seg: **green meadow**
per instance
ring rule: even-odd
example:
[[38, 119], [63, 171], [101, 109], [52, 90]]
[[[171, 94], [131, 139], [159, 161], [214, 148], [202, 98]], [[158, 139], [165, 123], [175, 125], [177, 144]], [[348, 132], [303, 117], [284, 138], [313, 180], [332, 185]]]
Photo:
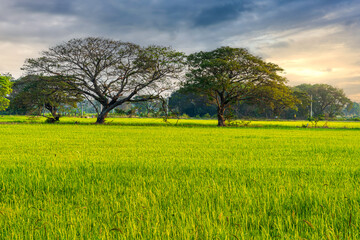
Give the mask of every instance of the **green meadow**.
[[302, 128], [309, 122], [254, 121], [247, 127], [218, 128], [214, 120], [180, 120], [176, 126], [173, 119], [171, 124], [166, 124], [160, 119], [109, 119], [105, 125], [93, 125], [94, 119], [63, 118], [60, 124], [42, 124], [45, 118], [11, 117], [0, 117], [0, 136], [2, 140], [0, 147], [0, 239], [360, 239], [360, 122], [318, 122], [320, 128]]
[[[240, 127], [242, 122], [248, 124], [248, 127], [261, 128], [265, 127], [288, 128], [338, 128], [360, 129], [360, 121], [320, 121], [316, 123], [303, 120], [290, 121], [288, 120], [242, 120], [244, 121], [237, 120], [232, 123], [238, 123]], [[114, 118], [107, 118], [105, 124], [114, 125], [141, 126], [166, 126], [164, 125], [173, 126], [186, 126], [191, 127], [196, 126], [209, 127], [213, 127], [217, 125], [217, 120], [209, 119], [169, 119], [167, 124], [160, 118], [127, 118], [116, 117]], [[0, 116], [0, 123], [44, 123], [47, 117], [17, 116], [8, 116]], [[96, 118], [63, 117], [59, 119], [61, 124], [72, 124], [76, 123], [81, 124], [92, 124], [96, 122]]]

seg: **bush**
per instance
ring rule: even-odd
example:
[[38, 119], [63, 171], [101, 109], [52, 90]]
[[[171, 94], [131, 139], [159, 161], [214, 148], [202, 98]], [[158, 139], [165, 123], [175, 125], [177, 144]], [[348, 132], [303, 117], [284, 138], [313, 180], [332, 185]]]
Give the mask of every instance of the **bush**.
[[120, 116], [124, 115], [127, 115], [127, 112], [121, 109], [115, 109], [115, 114], [122, 115]]
[[347, 120], [354, 121], [360, 121], [360, 117], [353, 117]]
[[228, 126], [237, 127], [248, 127], [251, 123], [251, 121], [239, 120], [241, 121], [230, 121], [226, 124], [228, 124]]
[[56, 118], [52, 117], [47, 117], [47, 120], [46, 118], [45, 123], [55, 123], [59, 122], [59, 117], [54, 117]]
[[203, 115], [203, 119], [204, 118], [208, 119], [211, 118], [210, 114], [208, 113], [207, 113]]

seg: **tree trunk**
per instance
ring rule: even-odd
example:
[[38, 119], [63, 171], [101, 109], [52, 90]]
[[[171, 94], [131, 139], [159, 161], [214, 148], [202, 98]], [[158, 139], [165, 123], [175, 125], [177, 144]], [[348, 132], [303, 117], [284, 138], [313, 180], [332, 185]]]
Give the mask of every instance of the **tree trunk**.
[[225, 111], [225, 107], [223, 106], [222, 106], [218, 107], [217, 115], [218, 117], [218, 126], [221, 127], [226, 126], [225, 121], [224, 115]]
[[110, 104], [105, 105], [101, 105], [101, 111], [97, 118], [96, 124], [103, 124], [105, 123], [105, 119], [108, 115], [109, 112], [118, 106], [119, 106], [125, 102], [120, 103], [116, 103], [116, 102], [110, 105]]
[[49, 110], [53, 118], [53, 122], [55, 122], [59, 121], [61, 115], [57, 113], [57, 108], [49, 104], [46, 104], [45, 107], [48, 111]]
[[102, 110], [100, 114], [98, 115], [97, 119], [96, 124], [103, 124], [105, 123], [105, 119], [107, 116], [109, 112], [117, 106], [119, 105], [104, 105], [106, 106], [101, 105]]
[[60, 116], [61, 115], [57, 114], [57, 108], [52, 106], [51, 109], [52, 110], [50, 110], [52, 115], [55, 120], [55, 121], [59, 121]]
[[105, 120], [105, 119], [107, 116], [109, 111], [107, 111], [103, 110], [98, 116], [97, 119], [96, 124], [104, 124]]
[[51, 113], [55, 121], [59, 121], [60, 115], [59, 113], [58, 115], [56, 110], [52, 111], [51, 112]]

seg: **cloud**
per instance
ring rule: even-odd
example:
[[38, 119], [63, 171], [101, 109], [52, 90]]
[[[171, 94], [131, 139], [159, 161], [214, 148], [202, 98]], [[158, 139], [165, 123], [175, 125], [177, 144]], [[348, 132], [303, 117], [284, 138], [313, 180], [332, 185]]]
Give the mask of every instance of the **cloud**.
[[72, 3], [72, 1], [70, 0], [55, 1], [39, 0], [34, 0], [30, 1], [22, 0], [12, 1], [12, 7], [17, 10], [23, 10], [23, 11], [35, 13], [35, 12], [56, 14], [69, 14], [74, 13]]
[[213, 6], [209, 8], [202, 9], [200, 13], [195, 17], [193, 21], [193, 25], [196, 27], [208, 26], [225, 22], [233, 20], [235, 20], [240, 16], [242, 12], [250, 10], [250, 8], [246, 6], [244, 2], [239, 2], [241, 3], [230, 3]]
[[253, 53], [278, 64], [285, 69], [290, 84], [327, 82], [344, 87], [346, 92], [355, 96], [354, 91], [360, 91], [355, 84], [350, 84], [349, 78], [356, 82], [359, 76], [360, 48], [360, 3], [356, 0], [233, 0], [170, 0], [100, 0], [2, 0], [2, 8], [7, 13], [0, 15], [0, 72], [12, 72], [15, 76], [19, 76], [22, 63], [28, 57], [36, 57], [41, 50], [75, 37], [100, 36], [138, 43], [143, 45], [152, 44], [170, 45], [179, 50], [189, 53], [201, 50], [209, 50], [226, 45], [249, 48]]
[[[39, 37], [39, 30], [45, 34], [51, 32], [54, 25], [53, 18], [64, 20], [62, 25], [60, 20], [59, 23], [66, 32], [59, 31], [59, 36], [67, 35], [74, 29], [80, 34], [90, 32], [105, 32], [112, 35], [125, 35], [129, 32], [148, 30], [154, 30], [154, 35], [159, 31], [170, 33], [182, 31], [190, 33], [196, 28], [207, 28], [207, 32], [203, 37], [203, 41], [211, 41], [208, 37], [214, 32], [222, 33], [218, 39], [224, 40], [237, 34], [246, 34], [256, 31], [271, 30], [284, 30], [309, 24], [313, 26], [315, 22], [322, 18], [330, 18], [327, 9], [337, 9], [338, 1], [311, 1], [307, 0], [301, 1], [277, 1], [271, 0], [265, 1], [257, 0], [253, 1], [247, 0], [200, 0], [196, 1], [184, 0], [174, 0], [170, 1], [162, 0], [153, 1], [145, 0], [135, 0], [131, 1], [119, 0], [55, 0], [51, 1], [43, 0], [3, 0], [12, 17], [8, 17], [3, 22], [18, 22], [22, 23], [26, 22], [33, 25], [32, 30], [37, 29], [33, 35]], [[341, 14], [335, 13], [331, 18], [336, 20]], [[20, 30], [23, 24], [16, 28]], [[68, 17], [72, 21], [65, 21]]]

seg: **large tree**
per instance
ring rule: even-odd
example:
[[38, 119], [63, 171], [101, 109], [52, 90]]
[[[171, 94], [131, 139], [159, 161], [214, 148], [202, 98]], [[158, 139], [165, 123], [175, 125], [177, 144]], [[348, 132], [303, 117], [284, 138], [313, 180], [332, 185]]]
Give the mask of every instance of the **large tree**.
[[51, 113], [53, 121], [58, 121], [60, 117], [59, 108], [63, 105], [68, 105], [76, 108], [78, 102], [83, 100], [81, 93], [73, 88], [72, 85], [67, 84], [68, 78], [65, 82], [61, 76], [46, 76], [30, 75], [21, 78], [15, 81], [14, 85], [15, 93], [13, 99], [13, 104], [17, 107], [21, 109], [26, 109], [30, 111], [44, 107]]
[[6, 109], [9, 105], [10, 102], [8, 98], [7, 100], [7, 96], [12, 92], [12, 87], [11, 76], [5, 75], [0, 75], [0, 111], [2, 111]]
[[268, 99], [278, 100], [282, 93], [288, 94], [288, 89], [285, 84], [287, 79], [278, 74], [282, 69], [275, 64], [266, 62], [259, 58], [250, 54], [246, 49], [226, 47], [222, 47], [209, 52], [200, 52], [189, 55], [188, 60], [189, 70], [185, 87], [192, 91], [200, 92], [208, 96], [210, 100], [214, 101], [217, 106], [218, 126], [225, 126], [224, 114], [226, 109], [233, 104], [240, 101], [247, 102], [268, 101]]
[[54, 76], [60, 76], [64, 79], [76, 89], [89, 99], [94, 99], [100, 103], [103, 108], [98, 110], [98, 114], [97, 123], [104, 123], [105, 119], [110, 111], [116, 107], [124, 103], [140, 102], [158, 98], [163, 93], [174, 87], [174, 80], [183, 70], [183, 65], [184, 55], [167, 47], [154, 46], [142, 47], [132, 43], [118, 41], [100, 38], [85, 38], [81, 39], [74, 39], [51, 48], [43, 52], [41, 57], [36, 59], [27, 59], [23, 68], [29, 74], [40, 74]]

